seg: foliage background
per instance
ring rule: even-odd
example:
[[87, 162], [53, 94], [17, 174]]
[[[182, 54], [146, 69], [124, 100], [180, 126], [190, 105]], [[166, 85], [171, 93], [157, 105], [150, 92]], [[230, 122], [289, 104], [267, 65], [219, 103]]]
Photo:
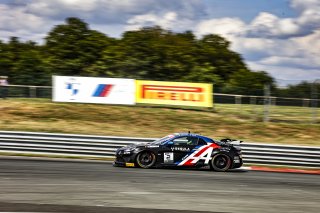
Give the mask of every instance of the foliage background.
[[[198, 39], [190, 30], [179, 34], [156, 26], [143, 28], [137, 31], [130, 31], [124, 32], [121, 38], [112, 38], [100, 32], [90, 29], [88, 24], [77, 18], [69, 17], [63, 24], [55, 26], [46, 36], [44, 45], [40, 45], [32, 41], [22, 42], [16, 37], [12, 37], [7, 43], [0, 41], [0, 75], [9, 76], [10, 84], [31, 85], [51, 85], [51, 75], [110, 77], [144, 79], [170, 81], [203, 82], [214, 84], [215, 92], [254, 95], [263, 95], [263, 89], [266, 84], [271, 86], [272, 95], [286, 97], [312, 98], [312, 83], [304, 82], [297, 85], [291, 85], [284, 89], [278, 88], [273, 78], [264, 71], [253, 71], [248, 68], [240, 54], [230, 50], [230, 42], [218, 35], [210, 34]], [[320, 92], [320, 84], [316, 85]]]

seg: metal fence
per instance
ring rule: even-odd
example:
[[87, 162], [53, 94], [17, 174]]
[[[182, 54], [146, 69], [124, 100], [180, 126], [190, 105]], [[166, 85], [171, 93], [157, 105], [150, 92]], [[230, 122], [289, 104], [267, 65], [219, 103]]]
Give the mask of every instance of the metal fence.
[[[254, 121], [263, 121], [267, 122], [271, 121], [276, 122], [311, 123], [315, 124], [320, 123], [320, 99], [295, 98], [291, 98], [267, 96], [239, 95], [235, 94], [213, 93], [214, 101], [214, 107], [217, 111], [222, 108], [228, 108], [228, 103], [230, 108], [230, 113], [234, 111], [252, 119]], [[17, 98], [52, 98], [52, 86], [39, 86], [17, 85], [8, 85], [7, 88], [7, 94], [8, 98], [12, 97]]]
[[21, 85], [9, 85], [5, 86], [0, 86], [0, 89], [5, 89], [7, 90], [6, 95], [6, 97], [10, 98], [14, 97], [25, 98], [51, 98], [52, 96], [52, 87], [50, 86], [39, 86]]
[[[63, 134], [28, 132], [22, 132], [0, 131], [0, 153], [39, 155], [58, 156], [73, 157], [71, 156], [84, 157], [113, 158], [116, 149], [129, 144], [138, 143], [146, 143], [155, 140], [155, 138], [136, 138], [126, 137], [104, 136], [85, 135]], [[243, 152], [244, 164], [259, 164], [268, 165], [291, 166], [311, 167], [310, 168], [320, 169], [320, 147], [291, 146], [264, 144], [250, 143], [241, 144]]]
[[218, 110], [222, 108], [229, 109], [230, 114], [233, 114], [236, 110], [236, 114], [254, 121], [275, 122], [288, 122], [293, 123], [316, 124], [320, 124], [320, 110], [319, 106], [320, 100], [318, 99], [312, 99], [290, 98], [267, 96], [261, 96], [239, 95], [230, 94], [214, 93], [215, 108]]

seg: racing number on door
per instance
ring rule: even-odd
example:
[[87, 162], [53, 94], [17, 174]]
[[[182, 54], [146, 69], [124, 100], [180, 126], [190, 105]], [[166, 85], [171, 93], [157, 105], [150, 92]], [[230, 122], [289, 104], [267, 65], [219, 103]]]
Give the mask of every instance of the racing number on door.
[[174, 161], [173, 152], [165, 152], [164, 155], [164, 163], [174, 163]]

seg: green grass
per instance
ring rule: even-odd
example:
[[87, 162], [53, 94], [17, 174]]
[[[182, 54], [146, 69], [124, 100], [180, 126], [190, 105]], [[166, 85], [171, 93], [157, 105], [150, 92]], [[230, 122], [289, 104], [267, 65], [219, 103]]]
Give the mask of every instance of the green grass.
[[[47, 99], [12, 99], [0, 100], [0, 130], [29, 131], [85, 134], [143, 137], [160, 137], [173, 132], [184, 132], [189, 131], [199, 133], [218, 139], [229, 137], [250, 142], [258, 142], [284, 144], [295, 144], [320, 146], [320, 123], [318, 118], [317, 123], [313, 123], [312, 114], [311, 108], [296, 107], [271, 106], [270, 110], [270, 116], [271, 122], [266, 123], [262, 122], [264, 109], [261, 105], [253, 105], [216, 104], [214, 109], [196, 109], [172, 107], [169, 108], [149, 106], [123, 106], [95, 104], [65, 103], [53, 103]], [[320, 116], [320, 112], [318, 108], [318, 116]]]

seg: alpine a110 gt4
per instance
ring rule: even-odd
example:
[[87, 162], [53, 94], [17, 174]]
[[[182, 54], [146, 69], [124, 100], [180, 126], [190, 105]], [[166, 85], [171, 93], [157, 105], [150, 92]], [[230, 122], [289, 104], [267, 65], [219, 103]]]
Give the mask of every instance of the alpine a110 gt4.
[[238, 168], [243, 165], [240, 144], [243, 141], [238, 141], [229, 139], [215, 140], [198, 134], [184, 133], [174, 133], [149, 143], [145, 143], [133, 144], [120, 148], [116, 152], [115, 157], [114, 166], [135, 167], [148, 168], [157, 167], [195, 167], [197, 168], [206, 166], [210, 166], [211, 169], [217, 171], [226, 171], [229, 169]]

